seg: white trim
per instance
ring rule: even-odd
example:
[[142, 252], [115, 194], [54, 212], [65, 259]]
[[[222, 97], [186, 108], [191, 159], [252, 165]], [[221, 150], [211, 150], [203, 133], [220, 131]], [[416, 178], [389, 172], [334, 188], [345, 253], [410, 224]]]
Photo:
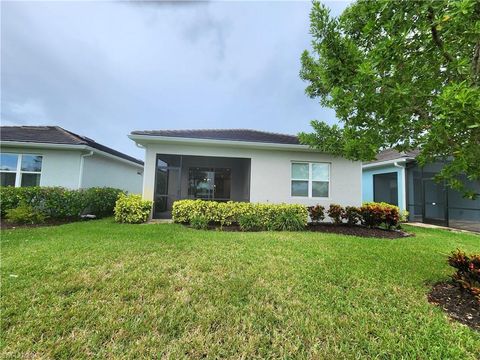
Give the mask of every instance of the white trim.
[[36, 148], [48, 149], [71, 150], [81, 150], [92, 151], [103, 156], [138, 167], [143, 169], [144, 165], [128, 160], [106, 152], [97, 149], [86, 145], [59, 144], [31, 142], [3, 141], [0, 144], [0, 150], [3, 152], [4, 146], [13, 147]]
[[402, 210], [406, 210], [407, 206], [407, 198], [406, 179], [406, 166], [405, 168], [406, 162], [402, 162], [403, 165], [400, 165], [400, 163], [395, 161], [394, 166], [401, 169], [401, 172], [400, 170], [403, 192], [403, 205], [401, 209]]
[[414, 158], [409, 157], [407, 158], [399, 158], [390, 160], [382, 161], [374, 163], [362, 164], [362, 169], [367, 169], [384, 166], [387, 165], [393, 165], [393, 167], [395, 163], [405, 163], [408, 161], [413, 161], [416, 159]]
[[[45, 156], [42, 154], [23, 153], [15, 152], [8, 152], [2, 151], [1, 153], [5, 154], [9, 154], [16, 155], [17, 157], [17, 164], [16, 169], [15, 171], [9, 170], [0, 170], [1, 173], [15, 173], [15, 182], [14, 186], [17, 187], [21, 187], [22, 175], [25, 174], [33, 174], [40, 175], [40, 177], [39, 186], [42, 177], [43, 161]], [[21, 167], [22, 167], [23, 156], [38, 156], [42, 158], [42, 165], [40, 171], [23, 171]]]
[[284, 150], [289, 150], [309, 152], [317, 152], [321, 153], [321, 151], [312, 148], [308, 145], [294, 144], [283, 144], [275, 143], [240, 141], [227, 140], [209, 139], [190, 138], [180, 137], [159, 136], [155, 135], [140, 135], [132, 134], [127, 136], [136, 143], [143, 145], [146, 143], [175, 143], [197, 145], [204, 145], [236, 147], [244, 147], [261, 149]]
[[[312, 161], [314, 162], [306, 161], [298, 161], [292, 160], [291, 163], [290, 172], [291, 172], [293, 164], [308, 164], [309, 168], [308, 179], [302, 179], [294, 178], [290, 174], [290, 197], [294, 199], [308, 198], [313, 199], [326, 200], [330, 199], [331, 189], [331, 162], [322, 162]], [[313, 182], [326, 182], [321, 180], [313, 180], [312, 176], [313, 172], [312, 170], [313, 164], [324, 164], [328, 165], [328, 180], [326, 181], [328, 184], [328, 196], [326, 197], [313, 196]], [[308, 185], [308, 196], [292, 195], [292, 191], [291, 186], [293, 181], [307, 181]]]

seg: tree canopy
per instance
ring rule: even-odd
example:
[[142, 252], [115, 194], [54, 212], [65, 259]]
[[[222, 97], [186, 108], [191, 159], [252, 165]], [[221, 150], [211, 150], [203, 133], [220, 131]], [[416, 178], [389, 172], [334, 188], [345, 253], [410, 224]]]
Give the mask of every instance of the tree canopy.
[[328, 8], [314, 0], [310, 16], [312, 41], [312, 50], [302, 53], [301, 78], [308, 83], [306, 90], [308, 97], [319, 98], [321, 105], [333, 108], [341, 124], [331, 126], [322, 121], [312, 121], [313, 132], [299, 134], [302, 143], [353, 160], [373, 160], [380, 149], [392, 147], [400, 151], [420, 149], [419, 162], [423, 164], [440, 160], [449, 161], [437, 178], [445, 180], [450, 187], [463, 191], [466, 196], [475, 197], [473, 191], [465, 188], [459, 178], [462, 173], [475, 182], [480, 178], [480, 0], [437, 0], [433, 1], [389, 0], [358, 0], [347, 8], [339, 17], [332, 17]]

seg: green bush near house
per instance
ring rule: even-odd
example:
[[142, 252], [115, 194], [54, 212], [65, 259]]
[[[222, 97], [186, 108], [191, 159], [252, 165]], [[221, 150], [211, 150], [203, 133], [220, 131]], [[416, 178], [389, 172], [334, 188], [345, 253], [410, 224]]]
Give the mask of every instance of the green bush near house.
[[143, 200], [141, 195], [127, 195], [122, 193], [119, 196], [114, 208], [115, 220], [116, 222], [123, 223], [135, 224], [142, 223], [147, 221], [151, 212], [152, 202], [147, 200]]
[[[219, 202], [199, 200], [180, 200], [173, 203], [172, 215], [172, 219], [178, 223], [190, 224], [193, 218], [203, 216], [207, 219], [208, 223], [217, 224], [221, 226], [236, 224], [240, 224], [243, 230], [251, 229], [260, 230], [285, 230], [294, 231], [303, 229], [307, 225], [308, 217], [307, 209], [304, 205], [290, 204], [260, 204], [241, 202]], [[253, 218], [257, 218], [254, 222]]]
[[42, 213], [47, 217], [51, 219], [64, 219], [77, 218], [83, 214], [92, 214], [101, 217], [109, 216], [113, 215], [113, 209], [117, 198], [123, 191], [119, 189], [104, 187], [102, 188], [98, 187], [76, 190], [72, 190], [60, 187], [0, 187], [0, 206], [1, 210], [0, 214], [3, 219], [7, 212], [20, 206], [21, 204], [25, 204]]
[[6, 212], [6, 218], [8, 222], [18, 224], [40, 224], [45, 222], [46, 216], [40, 211], [29, 205], [25, 203], [21, 203], [19, 206], [13, 209], [8, 209]]

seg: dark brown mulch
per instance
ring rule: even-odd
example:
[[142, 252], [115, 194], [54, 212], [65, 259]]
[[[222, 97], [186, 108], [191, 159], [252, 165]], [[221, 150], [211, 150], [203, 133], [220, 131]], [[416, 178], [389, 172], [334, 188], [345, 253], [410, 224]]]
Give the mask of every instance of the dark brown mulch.
[[[336, 225], [329, 223], [322, 223], [318, 224], [309, 224], [307, 228], [308, 231], [338, 234], [365, 237], [393, 239], [407, 237], [413, 235], [400, 230], [390, 230], [378, 228], [369, 228], [359, 225], [352, 225], [344, 224]], [[220, 230], [230, 232], [234, 232], [241, 231], [239, 225], [234, 224], [221, 228], [217, 225], [209, 225], [208, 230]]]
[[414, 236], [401, 230], [391, 229], [391, 230], [379, 228], [370, 228], [363, 226], [359, 225], [355, 225], [341, 224], [337, 225], [330, 223], [322, 223], [318, 224], [309, 224], [308, 230], [316, 232], [332, 233], [336, 234], [349, 235], [361, 237], [367, 237], [382, 238], [393, 239], [407, 237]]
[[34, 228], [52, 226], [56, 226], [69, 223], [75, 222], [80, 220], [75, 219], [75, 220], [70, 219], [58, 220], [47, 220], [43, 223], [39, 224], [20, 224], [12, 223], [8, 222], [3, 219], [0, 219], [0, 229], [3, 230], [9, 229], [26, 228]]
[[457, 286], [451, 282], [443, 282], [435, 284], [428, 296], [428, 301], [433, 304], [439, 306], [448, 314], [450, 318], [468, 326], [475, 330], [480, 331], [480, 301], [474, 297], [471, 293]]

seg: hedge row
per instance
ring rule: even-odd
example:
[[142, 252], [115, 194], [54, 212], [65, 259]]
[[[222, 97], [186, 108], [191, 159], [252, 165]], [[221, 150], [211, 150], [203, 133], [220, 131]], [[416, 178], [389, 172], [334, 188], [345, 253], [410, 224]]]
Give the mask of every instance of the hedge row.
[[101, 217], [109, 216], [113, 215], [113, 211], [118, 195], [124, 192], [119, 189], [105, 187], [103, 188], [92, 188], [76, 190], [71, 190], [60, 187], [0, 187], [0, 214], [3, 219], [7, 211], [18, 207], [21, 205], [27, 205], [42, 213], [47, 217], [53, 219], [63, 219], [76, 218], [83, 214], [92, 214]]
[[172, 218], [174, 222], [188, 224], [193, 224], [201, 228], [209, 224], [217, 224], [221, 226], [227, 226], [234, 223], [239, 225], [244, 230], [300, 230], [307, 225], [308, 217], [308, 213], [306, 207], [302, 205], [292, 204], [259, 204], [243, 202], [220, 202], [197, 200], [180, 200], [173, 203]]
[[391, 205], [387, 203], [381, 203], [369, 202], [364, 204], [360, 207], [355, 207], [351, 206], [343, 207], [337, 204], [330, 204], [328, 209], [321, 205], [312, 206], [308, 208], [310, 218], [313, 223], [318, 223], [325, 219], [325, 215], [329, 216], [334, 224], [340, 224], [345, 222], [350, 225], [362, 224], [362, 225], [373, 228], [383, 226], [387, 228], [397, 227], [401, 221], [406, 221], [407, 213], [402, 214], [397, 206]]

